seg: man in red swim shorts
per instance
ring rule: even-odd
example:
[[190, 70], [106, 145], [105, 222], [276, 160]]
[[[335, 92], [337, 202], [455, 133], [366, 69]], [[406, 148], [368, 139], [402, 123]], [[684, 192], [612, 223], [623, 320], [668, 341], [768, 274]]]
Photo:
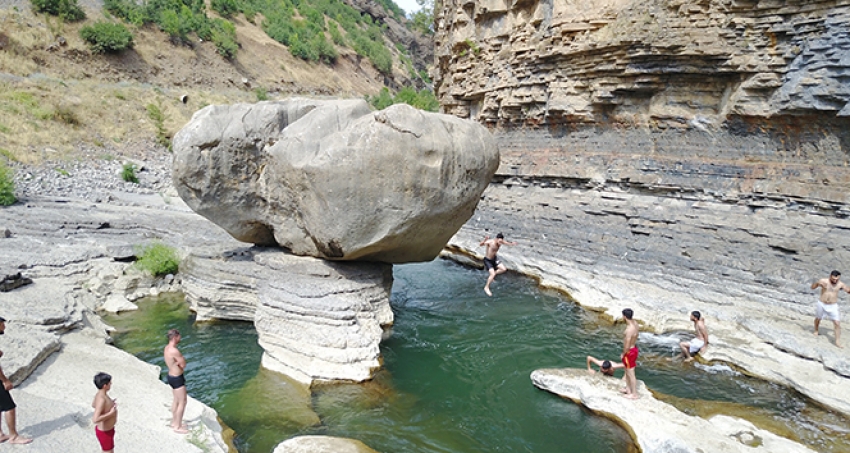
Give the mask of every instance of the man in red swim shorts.
[[622, 311], [623, 316], [627, 324], [624, 334], [624, 347], [621, 359], [625, 369], [626, 388], [622, 390], [626, 398], [633, 399], [637, 399], [635, 368], [638, 355], [638, 350], [636, 343], [638, 337], [639, 331], [637, 323], [633, 318], [633, 310], [628, 308]]

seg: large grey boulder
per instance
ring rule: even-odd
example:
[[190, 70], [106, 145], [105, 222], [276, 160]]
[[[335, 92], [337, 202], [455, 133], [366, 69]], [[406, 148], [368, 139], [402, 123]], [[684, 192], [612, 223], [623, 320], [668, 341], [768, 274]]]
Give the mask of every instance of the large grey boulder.
[[435, 258], [454, 233], [469, 219], [500, 162], [497, 146], [488, 131], [481, 124], [447, 115], [424, 112], [403, 104], [372, 113], [364, 100], [323, 101], [295, 98], [282, 101], [207, 107], [196, 113], [190, 122], [174, 137], [173, 181], [180, 196], [193, 210], [216, 223], [240, 241], [263, 245], [279, 244], [297, 254], [337, 260], [360, 260], [396, 263], [427, 261]]

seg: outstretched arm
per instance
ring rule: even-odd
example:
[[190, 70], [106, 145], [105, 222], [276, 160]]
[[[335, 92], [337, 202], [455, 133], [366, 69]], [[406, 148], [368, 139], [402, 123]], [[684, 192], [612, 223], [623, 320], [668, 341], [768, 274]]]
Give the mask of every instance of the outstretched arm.
[[811, 287], [813, 290], [820, 286], [820, 280], [814, 282]]
[[594, 357], [588, 355], [586, 361], [588, 371], [594, 372], [592, 371], [594, 371], [591, 366], [591, 363], [595, 364], [599, 367], [601, 368], [601, 364], [602, 362]]
[[479, 245], [482, 246], [484, 246], [487, 242], [489, 240], [489, 236], [487, 235], [485, 235], [484, 239], [481, 241]]

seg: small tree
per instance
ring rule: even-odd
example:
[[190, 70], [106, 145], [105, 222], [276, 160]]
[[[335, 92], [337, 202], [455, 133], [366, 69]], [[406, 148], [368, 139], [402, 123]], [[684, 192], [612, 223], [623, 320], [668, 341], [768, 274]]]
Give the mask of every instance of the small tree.
[[34, 10], [39, 13], [44, 13], [59, 17], [67, 21], [73, 22], [80, 21], [86, 18], [85, 12], [79, 6], [76, 0], [31, 0], [32, 5]]
[[80, 31], [80, 37], [88, 43], [94, 53], [118, 53], [133, 46], [133, 35], [124, 25], [119, 23], [98, 22], [92, 25], [83, 27]]
[[137, 253], [138, 258], [135, 264], [138, 268], [149, 272], [155, 276], [159, 276], [176, 273], [179, 268], [179, 257], [175, 249], [164, 244], [158, 242], [142, 247], [141, 247]]

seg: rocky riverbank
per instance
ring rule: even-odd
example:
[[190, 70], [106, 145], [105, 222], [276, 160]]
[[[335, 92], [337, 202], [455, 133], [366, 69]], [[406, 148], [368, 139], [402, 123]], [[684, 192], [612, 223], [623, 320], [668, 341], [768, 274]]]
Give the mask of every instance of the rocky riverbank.
[[[567, 183], [500, 178], [488, 188], [476, 214], [449, 244], [456, 258], [478, 254], [481, 235], [501, 231], [520, 245], [503, 248], [501, 256], [510, 268], [540, 278], [542, 284], [563, 290], [588, 309], [604, 311], [614, 318], [626, 304], [635, 309], [644, 329], [659, 332], [690, 330], [686, 314], [695, 308], [704, 311], [713, 341], [703, 360], [728, 362], [753, 375], [786, 385], [843, 414], [850, 413], [847, 388], [848, 350], [833, 347], [831, 326], [822, 327], [824, 335], [815, 338], [810, 332], [812, 295], [807, 273], [817, 277], [817, 260], [806, 253], [783, 253], [806, 243], [779, 240], [823, 227], [822, 242], [845, 227], [841, 218], [790, 210], [762, 199], [754, 216], [751, 205], [689, 194], [667, 197], [598, 184], [571, 185]], [[246, 246], [189, 210], [168, 186], [170, 156], [136, 157], [141, 185], [130, 185], [119, 180], [123, 159], [80, 161], [59, 179], [52, 164], [38, 168], [17, 168], [19, 203], [0, 210], [2, 274], [21, 272], [34, 283], [0, 295], [0, 314], [11, 320], [2, 344], [4, 369], [22, 386], [14, 394], [20, 403], [19, 426], [24, 434], [35, 436], [46, 448], [68, 436], [89, 443], [96, 442], [89, 431], [91, 375], [102, 369], [116, 376], [115, 394], [127, 409], [119, 424], [142, 452], [160, 447], [145, 443], [172, 435], [167, 430], [169, 391], [150, 367], [106, 344], [103, 327], [95, 313], [107, 298], [126, 308], [143, 295], [182, 288], [182, 277], [155, 282], [127, 270], [129, 264], [114, 260], [127, 255], [134, 246], [158, 240], [177, 247], [183, 254], [202, 253], [215, 243], [216, 250], [244, 251]], [[207, 409], [195, 401], [190, 404], [192, 425], [216, 440], [221, 437]], [[757, 268], [798, 275], [794, 278], [771, 278], [768, 272], [754, 276], [734, 267], [745, 259], [763, 263]], [[178, 437], [173, 451], [196, 451], [193, 445]], [[133, 392], [138, 391], [154, 402], [149, 408]], [[10, 340], [20, 333], [32, 345]], [[135, 406], [146, 407], [144, 416], [134, 414]], [[791, 256], [783, 264], [769, 258]], [[493, 289], [498, 298], [498, 279]]]

